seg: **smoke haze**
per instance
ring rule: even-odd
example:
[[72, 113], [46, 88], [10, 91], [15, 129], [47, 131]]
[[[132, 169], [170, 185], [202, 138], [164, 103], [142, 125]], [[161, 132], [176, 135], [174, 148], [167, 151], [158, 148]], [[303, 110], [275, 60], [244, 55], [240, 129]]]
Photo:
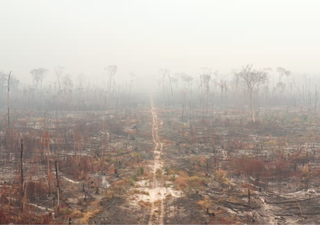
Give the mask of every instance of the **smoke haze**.
[[182, 72], [198, 76], [200, 68], [209, 67], [227, 74], [231, 71], [251, 62], [256, 67], [285, 67], [296, 73], [319, 73], [320, 33], [319, 29], [320, 17], [318, 10], [320, 6], [319, 1], [294, 1], [290, 0], [276, 1], [256, 1], [252, 0], [234, 1], [214, 1], [208, 0], [196, 1], [184, 0], [166, 1], [128, 0], [106, 1], [99, 0], [93, 1], [74, 0], [64, 1], [52, 1], [30, 0], [26, 1], [2, 0], [0, 4], [0, 71], [7, 72], [11, 70], [16, 77], [28, 83], [32, 82], [31, 69], [42, 67], [48, 69], [49, 73], [46, 80], [54, 79], [54, 67], [59, 66], [65, 67], [65, 73], [75, 77], [81, 73], [91, 78], [100, 78], [105, 76], [104, 67], [114, 64], [118, 66], [117, 78], [126, 77], [131, 72], [145, 79], [158, 73], [159, 68], [169, 68], [171, 73]]

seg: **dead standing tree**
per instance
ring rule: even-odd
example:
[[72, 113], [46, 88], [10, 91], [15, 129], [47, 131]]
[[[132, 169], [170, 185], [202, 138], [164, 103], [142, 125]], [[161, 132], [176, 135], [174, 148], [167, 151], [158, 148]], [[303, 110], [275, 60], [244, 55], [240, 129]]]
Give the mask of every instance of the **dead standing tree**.
[[280, 83], [283, 76], [287, 76], [287, 78], [290, 74], [290, 71], [288, 71], [281, 67], [279, 67], [276, 69], [279, 75], [279, 81], [278, 82]]
[[173, 77], [172, 79], [169, 72], [168, 76], [170, 84], [171, 94], [173, 96], [172, 81], [173, 83], [174, 79]]
[[55, 68], [55, 73], [57, 80], [59, 88], [58, 91], [60, 94], [61, 90], [61, 85], [63, 70], [64, 68], [60, 66], [59, 66]]
[[190, 95], [189, 93], [189, 98], [190, 114], [189, 112], [190, 120], [190, 128], [191, 126], [191, 100], [192, 88], [193, 78], [185, 73], [180, 73], [179, 75], [184, 84], [183, 99], [183, 110], [182, 115], [184, 115], [184, 107], [186, 104], [186, 96], [189, 91]]
[[59, 213], [60, 201], [60, 187], [59, 182], [58, 167], [58, 163], [56, 159], [55, 162], [55, 168], [56, 174], [57, 190], [57, 195], [58, 211]]
[[64, 103], [66, 107], [71, 101], [72, 103], [72, 93], [73, 87], [74, 85], [70, 75], [66, 74], [68, 75], [63, 76], [62, 79], [62, 86], [61, 93], [63, 93], [64, 97]]
[[222, 109], [223, 95], [224, 89], [227, 89], [227, 86], [226, 81], [225, 81], [221, 79], [220, 78], [220, 82], [217, 82], [217, 83], [220, 88], [221, 92], [221, 97], [220, 95], [221, 99], [221, 107]]
[[200, 75], [200, 86], [202, 91], [202, 95], [205, 95], [206, 97], [206, 116], [207, 116], [209, 100], [210, 84], [211, 77], [212, 71], [212, 70], [208, 68], [204, 68], [203, 67], [202, 72]]
[[163, 92], [163, 100], [164, 98], [164, 94], [165, 90], [164, 92], [165, 82], [165, 77], [168, 76], [169, 76], [170, 72], [168, 69], [161, 69], [160, 68], [159, 73], [162, 77]]
[[8, 128], [10, 128], [10, 84], [11, 70], [8, 76], [8, 84], [7, 82], [8, 90], [8, 103], [7, 101], [8, 105]]
[[282, 83], [282, 77], [284, 76], [289, 77], [290, 73], [290, 71], [283, 69], [285, 68], [279, 67], [275, 70], [277, 70], [279, 78], [278, 82], [276, 86], [277, 90], [278, 89], [280, 93], [280, 101], [281, 103], [282, 96], [284, 91], [286, 87], [286, 85], [283, 81]]
[[264, 69], [256, 70], [252, 69], [252, 65], [248, 65], [244, 67], [243, 67], [241, 71], [240, 72], [235, 74], [236, 78], [237, 77], [245, 83], [247, 91], [249, 95], [250, 99], [251, 111], [252, 121], [255, 122], [255, 116], [254, 101], [253, 97], [254, 91], [258, 86], [266, 81], [269, 69]]
[[32, 74], [34, 80], [37, 85], [38, 85], [39, 81], [41, 85], [41, 90], [42, 88], [42, 84], [43, 80], [48, 72], [48, 70], [43, 68], [37, 68], [39, 69], [34, 69], [30, 71], [30, 74]]
[[205, 93], [208, 93], [210, 90], [210, 81], [212, 72], [211, 69], [207, 68], [203, 68], [201, 73], [200, 76], [201, 86], [203, 90], [204, 88]]
[[23, 174], [23, 141], [21, 138], [21, 146], [20, 151], [21, 149], [20, 160], [20, 173], [21, 171], [20, 178], [20, 183], [21, 199], [21, 209], [23, 213], [23, 204], [24, 192], [23, 187], [24, 181], [23, 177], [24, 179]]
[[119, 68], [115, 65], [111, 65], [105, 68], [105, 69], [107, 73], [107, 75], [109, 78], [109, 86], [108, 88], [110, 91], [111, 94], [112, 79], [112, 78], [115, 74], [117, 72], [117, 68]]
[[181, 76], [181, 80], [184, 82], [185, 86], [184, 84], [186, 90], [190, 89], [189, 92], [192, 93], [192, 85], [193, 77], [190, 76], [184, 73], [181, 73], [180, 78]]

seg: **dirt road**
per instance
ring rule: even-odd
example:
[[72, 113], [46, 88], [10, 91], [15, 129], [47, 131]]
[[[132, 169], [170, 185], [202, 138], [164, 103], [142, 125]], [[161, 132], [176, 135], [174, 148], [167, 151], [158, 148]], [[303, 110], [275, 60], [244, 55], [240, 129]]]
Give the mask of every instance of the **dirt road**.
[[[163, 182], [161, 178], [157, 178], [157, 170], [161, 170], [162, 166], [161, 155], [163, 148], [163, 143], [160, 141], [158, 131], [158, 120], [154, 106], [153, 100], [151, 97], [151, 101], [152, 125], [152, 133], [153, 141], [155, 145], [154, 150], [153, 178], [152, 187], [149, 191], [151, 204], [152, 204], [150, 212], [149, 223], [150, 224], [163, 224], [163, 218], [164, 212], [163, 199], [166, 191], [164, 187], [163, 186]], [[161, 209], [157, 208], [155, 204], [157, 202], [159, 203], [157, 204], [160, 208]]]

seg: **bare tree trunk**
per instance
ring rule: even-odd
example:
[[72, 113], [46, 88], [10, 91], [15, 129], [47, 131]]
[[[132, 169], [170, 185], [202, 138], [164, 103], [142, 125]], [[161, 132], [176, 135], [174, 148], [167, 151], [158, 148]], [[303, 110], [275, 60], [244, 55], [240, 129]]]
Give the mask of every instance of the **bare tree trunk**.
[[57, 160], [55, 160], [55, 166], [56, 174], [57, 188], [57, 192], [58, 206], [58, 211], [59, 213], [59, 209], [60, 203], [59, 205], [60, 193], [60, 188], [59, 184], [58, 169]]
[[21, 138], [21, 163], [20, 168], [21, 172], [21, 176], [20, 181], [21, 179], [20, 183], [21, 182], [20, 186], [21, 190], [21, 209], [23, 213], [23, 196], [24, 198], [23, 184], [24, 180], [23, 179], [23, 141]]
[[7, 96], [8, 100], [8, 128], [10, 128], [10, 84], [11, 70], [8, 76], [8, 98]]
[[250, 97], [251, 110], [252, 120], [255, 124], [255, 113], [254, 108], [253, 95], [252, 91], [249, 93]]
[[49, 187], [48, 192], [48, 196], [50, 197], [51, 190], [50, 185], [50, 168], [49, 159], [47, 155], [47, 159], [48, 173], [48, 189]]
[[112, 80], [111, 79], [112, 77], [110, 75], [109, 84], [109, 88], [110, 94], [111, 96], [112, 88], [111, 90], [112, 84]]
[[317, 89], [317, 85], [316, 83], [315, 92], [315, 111], [317, 110], [317, 106], [318, 96]]
[[172, 88], [171, 77], [169, 76], [170, 85], [171, 89], [171, 94], [173, 97], [173, 89]]
[[118, 109], [118, 98], [117, 96], [116, 103], [116, 107], [115, 112], [116, 110], [116, 115], [117, 117]]
[[164, 98], [164, 84], [165, 76], [163, 74], [163, 100]]
[[221, 102], [221, 110], [223, 107], [222, 108], [223, 104], [223, 88], [221, 86], [221, 100], [220, 98]]

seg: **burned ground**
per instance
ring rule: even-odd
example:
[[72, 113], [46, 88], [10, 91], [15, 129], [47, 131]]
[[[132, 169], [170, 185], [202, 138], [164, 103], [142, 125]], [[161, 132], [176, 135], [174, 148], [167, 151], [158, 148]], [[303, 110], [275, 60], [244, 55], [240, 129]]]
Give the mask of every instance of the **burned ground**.
[[[277, 114], [261, 114], [253, 125], [244, 114], [238, 114], [233, 110], [211, 110], [193, 109], [182, 114], [180, 109], [171, 105], [162, 105], [157, 99], [153, 104], [149, 103], [120, 112], [77, 112], [44, 114], [38, 113], [26, 115], [16, 112], [15, 117], [14, 129], [1, 131], [1, 195], [0, 202], [3, 213], [3, 221], [23, 221], [35, 222], [29, 216], [31, 212], [38, 216], [38, 221], [48, 221], [55, 223], [66, 223], [70, 217], [74, 223], [147, 224], [179, 224], [270, 223], [279, 224], [302, 223], [317, 223], [319, 219], [319, 178], [320, 166], [318, 135], [320, 134], [318, 115], [309, 115], [307, 120], [302, 113], [276, 109]], [[21, 211], [21, 182], [20, 143], [18, 135], [24, 144], [23, 171], [24, 182], [23, 213]], [[59, 196], [57, 191], [56, 160], [58, 166]]]

